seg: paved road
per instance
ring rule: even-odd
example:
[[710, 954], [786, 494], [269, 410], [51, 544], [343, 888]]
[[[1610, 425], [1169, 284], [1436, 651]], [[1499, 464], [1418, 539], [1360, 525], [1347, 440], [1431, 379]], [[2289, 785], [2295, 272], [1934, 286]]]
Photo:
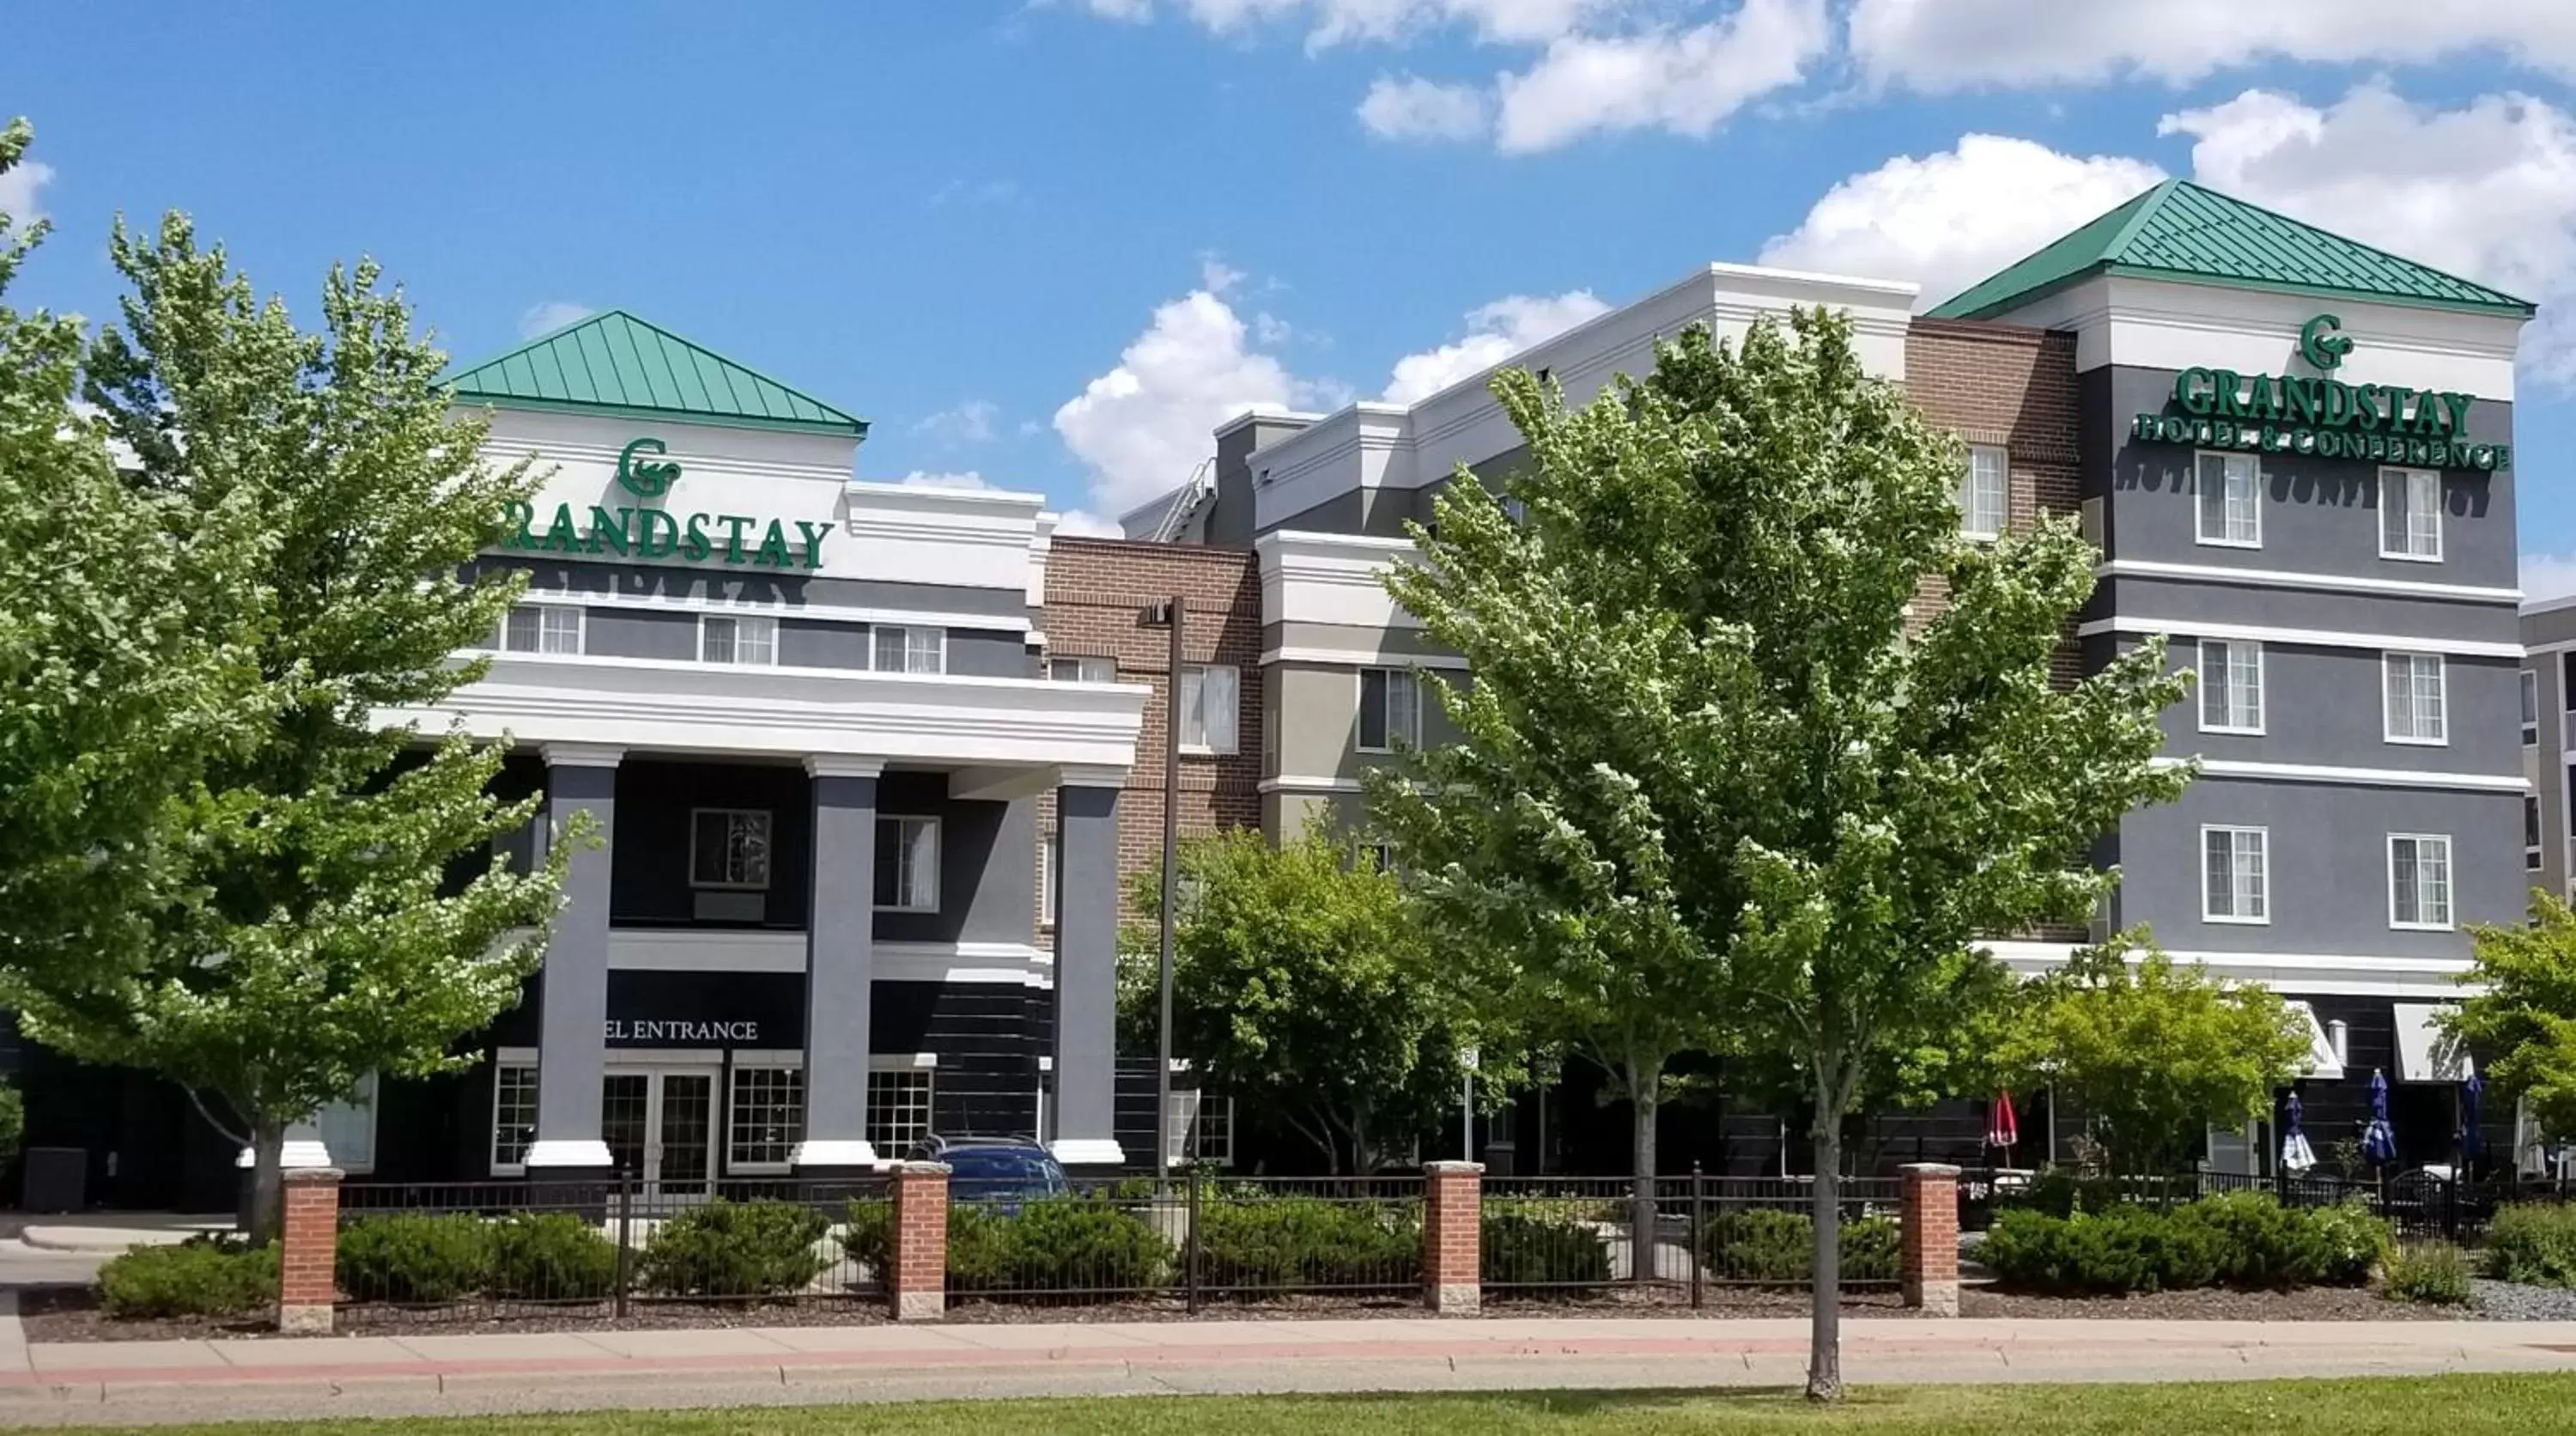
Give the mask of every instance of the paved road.
[[[49, 1426], [198, 1420], [881, 1401], [966, 1397], [1796, 1384], [1803, 1376], [1805, 1328], [1802, 1320], [1545, 1319], [1495, 1318], [839, 1327], [0, 1346], [0, 1423]], [[2187, 1380], [2576, 1369], [2576, 1323], [2429, 1322], [2267, 1323], [1878, 1319], [1846, 1323], [1846, 1373], [1857, 1382]]]

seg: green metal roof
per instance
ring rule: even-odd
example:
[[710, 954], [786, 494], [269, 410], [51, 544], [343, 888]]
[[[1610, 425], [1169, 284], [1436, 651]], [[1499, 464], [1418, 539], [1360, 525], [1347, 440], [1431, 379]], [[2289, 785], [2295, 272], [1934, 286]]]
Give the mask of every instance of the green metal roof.
[[499, 407], [607, 414], [682, 422], [864, 437], [867, 422], [618, 309], [587, 316], [478, 365], [452, 370], [444, 378], [458, 401]]
[[2378, 302], [2530, 316], [2533, 304], [2185, 181], [2169, 179], [1929, 311], [1933, 318], [1990, 318], [2084, 277], [2110, 274], [2355, 298]]

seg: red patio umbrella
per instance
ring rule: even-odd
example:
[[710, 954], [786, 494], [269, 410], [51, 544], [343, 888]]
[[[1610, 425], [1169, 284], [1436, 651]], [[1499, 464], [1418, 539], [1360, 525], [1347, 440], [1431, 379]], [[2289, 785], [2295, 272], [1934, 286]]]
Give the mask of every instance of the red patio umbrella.
[[2018, 1141], [2017, 1119], [2009, 1091], [2001, 1091], [1992, 1103], [1986, 1140], [1988, 1146], [2009, 1151]]

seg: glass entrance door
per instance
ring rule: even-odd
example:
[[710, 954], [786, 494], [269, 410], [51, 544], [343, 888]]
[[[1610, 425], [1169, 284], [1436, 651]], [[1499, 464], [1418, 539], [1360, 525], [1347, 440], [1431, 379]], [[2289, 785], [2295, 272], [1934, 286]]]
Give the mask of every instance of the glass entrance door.
[[709, 1194], [712, 1163], [715, 1073], [699, 1068], [611, 1070], [603, 1079], [602, 1138], [619, 1170], [633, 1175], [647, 1196], [703, 1196]]

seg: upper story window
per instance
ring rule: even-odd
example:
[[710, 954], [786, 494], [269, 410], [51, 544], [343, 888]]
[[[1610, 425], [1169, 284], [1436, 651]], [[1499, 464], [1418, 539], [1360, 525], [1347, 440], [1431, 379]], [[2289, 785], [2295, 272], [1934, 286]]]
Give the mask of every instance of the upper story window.
[[2262, 734], [2265, 728], [2263, 651], [2259, 642], [2203, 640], [2199, 644], [2199, 672], [2201, 705], [2200, 728], [2202, 732]]
[[1974, 539], [1993, 539], [2002, 535], [2008, 519], [2009, 493], [2007, 453], [2001, 446], [1976, 445], [1969, 448], [1967, 470], [1962, 477], [1959, 498], [1962, 535]]
[[2387, 469], [2380, 470], [2381, 556], [2412, 561], [2439, 561], [2442, 557], [2441, 490], [2439, 473], [2425, 470]]
[[1408, 670], [1368, 668], [1359, 672], [1360, 694], [1358, 721], [1358, 748], [1365, 752], [1391, 752], [1398, 748], [1418, 748], [1420, 741], [1420, 708], [1417, 676]]
[[773, 617], [704, 615], [700, 623], [700, 660], [707, 663], [771, 667], [776, 661], [777, 620]]
[[2523, 802], [2526, 871], [2539, 871], [2543, 866], [2542, 816], [2540, 798], [2535, 795], [2525, 795]]
[[552, 654], [578, 654], [584, 651], [584, 608], [572, 605], [542, 604], [515, 604], [503, 620], [498, 647], [509, 652]]
[[1066, 682], [1107, 683], [1116, 682], [1116, 665], [1113, 657], [1052, 657], [1047, 662], [1046, 675], [1051, 681]]
[[874, 905], [878, 910], [932, 912], [939, 910], [939, 820], [928, 817], [879, 817], [875, 840]]
[[764, 810], [699, 809], [692, 812], [691, 879], [692, 887], [728, 889], [766, 889], [770, 882], [771, 814]]
[[940, 674], [945, 672], [945, 629], [923, 627], [876, 626], [873, 631], [873, 670], [878, 672]]
[[2451, 842], [2449, 836], [2396, 834], [2389, 838], [2392, 928], [2447, 929], [2453, 927], [2450, 872]]
[[2196, 456], [2195, 478], [2198, 543], [2209, 545], [2257, 548], [2261, 547], [2260, 473], [2255, 455], [2203, 452]]
[[2442, 656], [2435, 654], [2391, 652], [2383, 654], [2384, 680], [2384, 737], [2390, 743], [2441, 745], [2447, 744], [2445, 665]]
[[2202, 828], [2204, 852], [2204, 919], [2212, 922], [2268, 924], [2268, 832], [2265, 828], [2212, 826]]
[[2539, 697], [2537, 671], [2525, 668], [2519, 672], [2521, 711], [2521, 742], [2525, 747], [2536, 746], [2538, 741]]
[[1237, 669], [1230, 665], [1187, 665], [1181, 671], [1179, 687], [1179, 745], [1191, 753], [1226, 755], [1236, 754], [1239, 689]]

